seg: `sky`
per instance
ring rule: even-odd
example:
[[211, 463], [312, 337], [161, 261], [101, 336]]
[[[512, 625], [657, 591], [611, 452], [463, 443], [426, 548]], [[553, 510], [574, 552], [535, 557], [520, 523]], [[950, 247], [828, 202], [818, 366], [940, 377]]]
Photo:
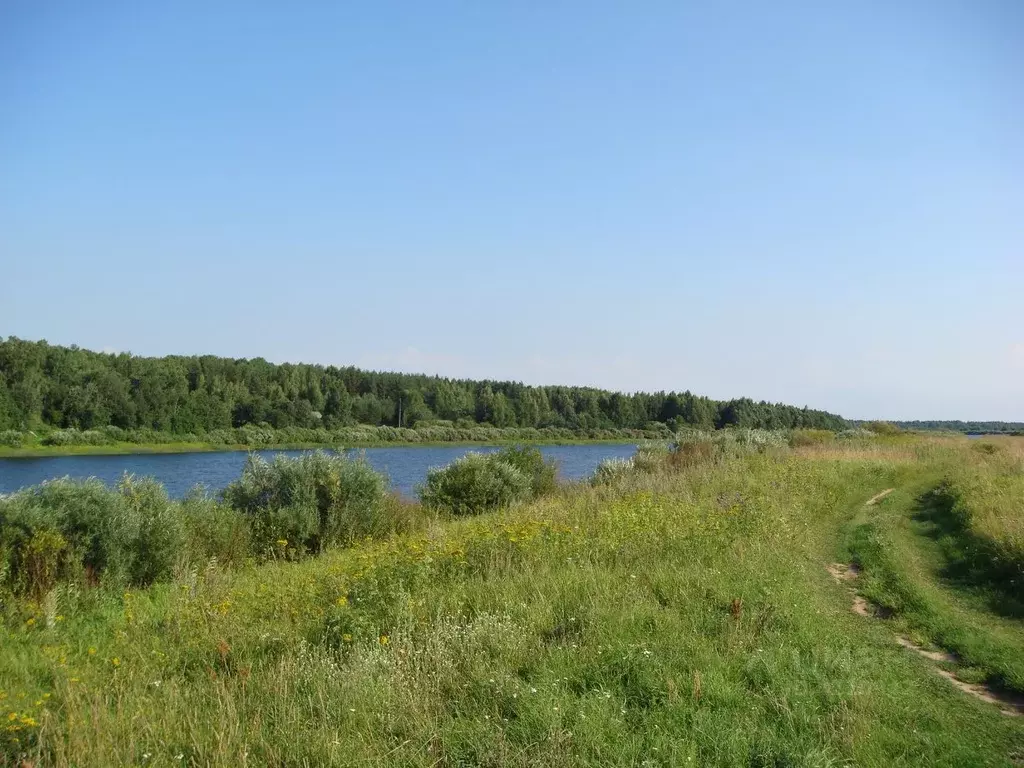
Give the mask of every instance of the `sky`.
[[743, 396], [827, 409], [850, 418], [1024, 420], [1024, 4], [1013, 0], [817, 2], [554, 2], [156, 2], [12, 2], [0, 4], [0, 334], [144, 355], [211, 354], [632, 391], [687, 390], [721, 399]]

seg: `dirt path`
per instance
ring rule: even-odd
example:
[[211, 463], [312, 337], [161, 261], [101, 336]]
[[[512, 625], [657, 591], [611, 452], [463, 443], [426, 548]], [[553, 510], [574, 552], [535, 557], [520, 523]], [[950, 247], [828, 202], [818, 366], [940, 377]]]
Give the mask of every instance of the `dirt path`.
[[[955, 655], [943, 650], [932, 650], [919, 646], [906, 636], [897, 635], [896, 641], [902, 647], [912, 651], [934, 663], [934, 671], [963, 692], [997, 706], [1003, 714], [1010, 716], [1024, 716], [1024, 697], [1014, 695], [999, 691], [985, 685], [966, 682], [957, 677], [955, 673], [939, 665], [944, 664], [955, 665], [960, 661]], [[833, 563], [826, 566], [826, 570], [837, 582], [848, 586], [851, 593], [851, 610], [858, 615], [870, 618], [888, 618], [892, 615], [888, 609], [871, 603], [855, 591], [854, 585], [862, 572], [856, 564]], [[891, 488], [879, 493], [866, 502], [865, 506], [872, 506], [895, 490]]]
[[866, 502], [865, 506], [872, 506], [876, 504], [890, 494], [896, 489], [890, 488], [880, 492]]

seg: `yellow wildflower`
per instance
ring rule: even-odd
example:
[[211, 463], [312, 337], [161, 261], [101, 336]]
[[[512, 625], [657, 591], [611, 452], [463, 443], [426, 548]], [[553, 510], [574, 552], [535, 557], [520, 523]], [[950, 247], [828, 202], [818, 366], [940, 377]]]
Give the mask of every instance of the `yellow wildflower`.
[[33, 617], [31, 618], [30, 618], [26, 621], [26, 625], [30, 627], [34, 625], [35, 623], [35, 618]]
[[115, 668], [120, 666], [120, 661], [118, 657], [114, 657], [110, 660], [112, 664]]
[[381, 635], [379, 639], [380, 644], [383, 645], [388, 645], [389, 641], [389, 637], [386, 635]]
[[352, 635], [348, 633], [344, 633], [342, 637], [344, 642], [352, 642]]
[[95, 655], [97, 651], [95, 647], [89, 647], [88, 650], [88, 654], [91, 655]]

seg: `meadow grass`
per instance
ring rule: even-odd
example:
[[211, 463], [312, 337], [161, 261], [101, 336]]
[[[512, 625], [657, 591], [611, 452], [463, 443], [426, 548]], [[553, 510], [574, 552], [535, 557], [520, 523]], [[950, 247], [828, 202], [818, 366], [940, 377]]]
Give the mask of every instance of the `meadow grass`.
[[960, 527], [962, 535], [970, 535], [975, 547], [994, 561], [989, 568], [1005, 570], [1017, 590], [1024, 591], [1024, 515], [1021, 508], [1024, 497], [1024, 440], [1009, 438], [992, 438], [972, 444], [972, 461], [961, 464], [949, 478], [943, 489], [951, 524]]
[[[947, 664], [963, 680], [985, 683], [1013, 694], [1024, 694], [1024, 563], [1019, 539], [1024, 521], [1024, 475], [1020, 461], [1011, 455], [1016, 448], [1008, 438], [997, 443], [969, 443], [873, 506], [861, 510], [848, 526], [846, 539], [851, 559], [861, 566], [860, 592], [892, 615], [892, 623], [916, 642], [953, 652], [955, 660]], [[986, 445], [998, 445], [998, 450], [985, 449]]]
[[[182, 567], [171, 582], [118, 591], [63, 584], [8, 616], [0, 643], [0, 710], [7, 757], [37, 765], [395, 765], [404, 766], [665, 765], [1014, 765], [1024, 753], [1024, 724], [962, 694], [895, 643], [892, 624], [853, 615], [846, 590], [831, 579], [824, 566], [851, 553], [865, 559], [864, 591], [872, 592], [888, 572], [971, 613], [942, 612], [946, 620], [966, 626], [980, 617], [997, 653], [972, 663], [1010, 678], [1023, 651], [1019, 617], [1001, 616], [988, 603], [943, 579], [939, 545], [915, 519], [917, 499], [949, 478], [968, 450], [961, 440], [903, 444], [811, 445], [792, 450], [768, 443], [752, 449], [654, 451], [631, 471], [615, 471], [595, 485], [575, 485], [501, 511], [446, 521], [426, 521], [417, 530], [292, 562], [282, 559], [228, 569], [216, 561]], [[882, 541], [886, 556], [870, 562], [861, 541]], [[863, 502], [890, 486], [899, 489], [875, 508]], [[895, 621], [916, 626], [910, 612]]]

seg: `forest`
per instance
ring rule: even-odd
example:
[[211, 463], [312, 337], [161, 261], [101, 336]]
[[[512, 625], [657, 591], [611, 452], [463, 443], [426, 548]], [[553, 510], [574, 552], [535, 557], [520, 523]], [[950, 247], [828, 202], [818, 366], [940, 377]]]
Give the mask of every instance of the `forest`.
[[896, 421], [891, 423], [900, 428], [915, 431], [938, 431], [959, 432], [969, 434], [1024, 434], [1024, 423], [1020, 422], [990, 421], [934, 420]]
[[213, 356], [140, 357], [129, 353], [109, 354], [10, 337], [0, 340], [0, 430], [100, 429], [104, 427], [199, 435], [218, 430], [245, 427], [332, 429], [357, 425], [410, 427], [491, 425], [500, 428], [562, 428], [581, 432], [598, 429], [643, 429], [663, 424], [671, 429], [741, 427], [774, 429], [805, 428], [840, 430], [848, 425], [842, 417], [824, 411], [748, 399], [718, 401], [686, 391], [629, 394], [575, 386], [529, 386], [518, 382], [458, 380], [432, 376], [309, 364], [273, 364], [261, 358], [237, 359]]

